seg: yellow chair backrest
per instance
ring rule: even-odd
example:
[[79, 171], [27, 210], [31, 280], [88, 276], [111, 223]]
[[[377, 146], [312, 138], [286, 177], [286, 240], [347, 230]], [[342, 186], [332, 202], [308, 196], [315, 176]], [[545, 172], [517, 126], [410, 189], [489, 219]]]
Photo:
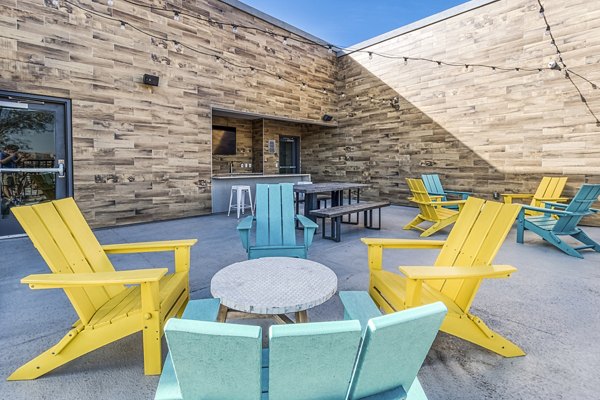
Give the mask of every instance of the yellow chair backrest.
[[[446, 241], [434, 265], [439, 266], [481, 267], [490, 265], [511, 228], [519, 212], [521, 206], [517, 204], [504, 204], [472, 197], [469, 197]], [[445, 280], [428, 281], [428, 284], [450, 298], [460, 307], [464, 310], [468, 310], [480, 284], [481, 279], [451, 279]]]
[[[92, 232], [72, 197], [30, 206], [13, 207], [12, 211], [52, 271], [57, 274], [107, 272], [114, 271], [114, 267]], [[105, 286], [78, 288], [66, 288], [65, 292], [83, 323], [87, 323], [101, 305], [126, 288], [122, 285]]]
[[411, 201], [419, 205], [420, 212], [426, 219], [431, 220], [435, 220], [439, 219], [437, 214], [436, 207], [432, 204], [434, 201], [429, 194], [426, 188], [422, 179], [418, 179], [406, 178], [407, 184], [412, 194], [412, 197]]
[[561, 197], [562, 192], [566, 184], [568, 177], [543, 177], [533, 197], [532, 201], [530, 205], [538, 207], [543, 206], [538, 199], [555, 199]]

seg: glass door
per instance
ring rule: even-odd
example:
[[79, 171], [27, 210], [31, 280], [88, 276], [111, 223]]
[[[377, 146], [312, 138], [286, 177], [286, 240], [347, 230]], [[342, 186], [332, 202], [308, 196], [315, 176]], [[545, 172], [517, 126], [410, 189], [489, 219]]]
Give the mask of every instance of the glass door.
[[300, 172], [299, 145], [299, 137], [285, 136], [280, 136], [279, 157], [279, 174], [296, 174]]
[[22, 234], [22, 229], [10, 211], [13, 206], [29, 205], [65, 197], [72, 195], [72, 182], [66, 168], [70, 165], [70, 145], [68, 132], [67, 115], [70, 111], [69, 101], [55, 102], [40, 97], [34, 98], [12, 94], [3, 96], [0, 92], [0, 180], [1, 184], [0, 197], [1, 206], [0, 221], [0, 237], [4, 237]]

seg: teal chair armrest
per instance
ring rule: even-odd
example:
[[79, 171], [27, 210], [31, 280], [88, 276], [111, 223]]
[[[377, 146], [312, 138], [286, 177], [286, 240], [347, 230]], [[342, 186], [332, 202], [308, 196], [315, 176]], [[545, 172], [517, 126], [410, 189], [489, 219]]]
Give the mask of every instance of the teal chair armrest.
[[302, 226], [304, 230], [304, 244], [307, 249], [310, 246], [312, 242], [314, 234], [318, 226], [315, 222], [306, 217], [302, 215], [297, 215], [296, 217], [298, 221]]
[[517, 218], [521, 219], [524, 214], [524, 211], [527, 210], [535, 211], [547, 214], [552, 214], [562, 216], [566, 216], [575, 215], [578, 213], [574, 213], [560, 210], [546, 208], [536, 207], [528, 205], [522, 205], [519, 213], [519, 217]]
[[249, 236], [252, 225], [254, 218], [253, 216], [249, 216], [245, 218], [238, 224], [237, 229], [244, 248], [247, 252], [249, 249]]
[[569, 206], [569, 204], [567, 203], [562, 203], [550, 202], [544, 201], [543, 203], [546, 208], [550, 208], [554, 207], [555, 208], [559, 208], [563, 210]]
[[465, 200], [474, 193], [470, 192], [460, 191], [446, 190], [446, 193], [458, 196], [461, 196], [462, 199]]

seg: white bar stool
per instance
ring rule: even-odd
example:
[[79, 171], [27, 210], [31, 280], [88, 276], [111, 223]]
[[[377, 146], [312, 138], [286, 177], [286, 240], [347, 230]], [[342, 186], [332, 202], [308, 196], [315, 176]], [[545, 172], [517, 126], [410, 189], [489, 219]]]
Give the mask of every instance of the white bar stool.
[[[250, 186], [242, 185], [233, 185], [231, 188], [229, 204], [228, 215], [229, 216], [232, 208], [235, 208], [237, 211], [237, 218], [240, 219], [240, 212], [245, 215], [245, 209], [249, 207], [253, 216], [254, 214], [254, 208], [252, 202], [251, 190]], [[245, 202], [245, 195], [247, 192], [249, 200], [250, 205], [248, 207]], [[236, 204], [233, 204], [233, 197], [234, 191], [236, 194]]]

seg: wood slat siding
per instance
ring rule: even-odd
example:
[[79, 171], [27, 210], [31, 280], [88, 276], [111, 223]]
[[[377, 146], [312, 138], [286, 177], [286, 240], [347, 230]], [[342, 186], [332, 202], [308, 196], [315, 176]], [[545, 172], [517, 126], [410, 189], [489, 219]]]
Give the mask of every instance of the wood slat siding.
[[[211, 213], [211, 106], [296, 119], [320, 121], [321, 116], [333, 108], [335, 97], [290, 84], [259, 72], [244, 71], [217, 63], [213, 57], [196, 54], [186, 49], [179, 54], [172, 43], [140, 34], [129, 27], [122, 32], [119, 23], [91, 15], [62, 2], [59, 11], [48, 0], [0, 0], [0, 89], [70, 98], [73, 105], [74, 187], [76, 200], [92, 226], [107, 226]], [[242, 65], [250, 65], [333, 91], [335, 57], [322, 48], [291, 42], [285, 47], [281, 39], [249, 30], [239, 30], [235, 35], [228, 26], [213, 25], [183, 16], [180, 22], [174, 21], [170, 12], [165, 16], [117, 0], [112, 12], [112, 17], [129, 22], [160, 37], [168, 37], [199, 49], [214, 50], [223, 57]], [[176, 8], [219, 20], [281, 32], [278, 28], [218, 1], [200, 0], [193, 2], [172, 2]], [[159, 87], [151, 87], [141, 84], [144, 72], [160, 76]], [[105, 4], [82, 0], [81, 5], [101, 13], [109, 11]], [[251, 144], [244, 139], [241, 144], [245, 148]], [[154, 0], [156, 7], [163, 7], [163, 3]], [[250, 154], [244, 162], [253, 162]], [[220, 164], [217, 172], [224, 172]]]
[[[490, 71], [483, 68], [445, 67], [414, 61], [392, 60], [360, 53], [336, 59], [325, 49], [291, 42], [285, 47], [279, 38], [241, 29], [234, 35], [231, 29], [182, 17], [182, 21], [117, 1], [112, 15], [152, 32], [199, 48], [214, 49], [239, 64], [259, 67], [327, 89], [327, 94], [287, 83], [266, 75], [241, 71], [187, 50], [177, 53], [172, 44], [140, 34], [62, 3], [59, 11], [38, 0], [0, 0], [0, 89], [72, 98], [75, 196], [92, 226], [106, 226], [210, 213], [211, 201], [211, 106], [247, 112], [318, 121], [324, 113], [334, 116], [340, 127], [334, 128], [266, 121], [250, 129], [262, 133], [264, 173], [276, 172], [277, 154], [268, 154], [267, 142], [282, 133], [302, 136], [302, 172], [311, 174], [314, 181], [352, 181], [372, 184], [364, 198], [387, 200], [396, 204], [407, 204], [408, 189], [403, 178], [438, 172], [447, 190], [473, 190], [476, 195], [488, 198], [495, 192], [534, 192], [542, 176], [563, 175], [570, 177], [564, 195], [572, 196], [583, 182], [600, 183], [600, 130], [571, 85], [559, 71], [536, 73]], [[501, 0], [374, 45], [365, 50], [467, 63], [481, 63], [504, 66], [544, 66], [556, 56], [534, 0]], [[544, 7], [567, 66], [599, 84], [600, 80], [600, 1], [581, 0], [545, 0]], [[280, 31], [276, 27], [215, 0], [200, 0], [173, 5], [216, 19]], [[600, 94], [575, 76], [592, 110], [600, 115]], [[141, 83], [144, 72], [160, 76], [160, 87], [147, 87]], [[83, 0], [81, 4], [104, 14], [108, 9], [104, 4]], [[394, 108], [388, 100], [399, 98]], [[252, 152], [253, 165], [259, 156]], [[597, 224], [600, 218], [585, 219]]]
[[[345, 95], [340, 97], [336, 117], [339, 122], [339, 130], [318, 129], [314, 134], [303, 137], [303, 160], [314, 180], [350, 180], [371, 183], [373, 188], [365, 196], [407, 205], [408, 189], [404, 182], [405, 177], [419, 177], [424, 173], [439, 173], [446, 189], [474, 191], [476, 195], [491, 198], [494, 192], [534, 192], [543, 175], [565, 175], [570, 177], [564, 194], [572, 196], [583, 182], [600, 182], [600, 129], [563, 73], [556, 71], [535, 72], [493, 71], [484, 68], [444, 67], [422, 62], [385, 59], [374, 54], [370, 61], [367, 52], [339, 58], [337, 89]], [[365, 51], [459, 62], [511, 66], [545, 67], [556, 55], [535, 0], [502, 0], [369, 47]], [[544, 7], [566, 65], [596, 83], [600, 84], [600, 2], [580, 0], [545, 0]], [[600, 117], [600, 91], [574, 76], [593, 111]], [[397, 110], [388, 103], [377, 99], [399, 99]]]

